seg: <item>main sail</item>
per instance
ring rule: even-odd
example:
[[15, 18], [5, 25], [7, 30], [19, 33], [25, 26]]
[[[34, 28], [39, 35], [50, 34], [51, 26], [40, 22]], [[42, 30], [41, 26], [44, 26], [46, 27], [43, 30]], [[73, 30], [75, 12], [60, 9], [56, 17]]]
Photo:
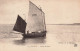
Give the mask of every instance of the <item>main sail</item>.
[[45, 18], [45, 14], [42, 10], [42, 9], [39, 8], [34, 4], [30, 1], [29, 2], [29, 10], [27, 22], [27, 31], [32, 32], [45, 31], [46, 31]]
[[26, 22], [18, 15], [16, 23], [13, 29], [15, 31], [16, 31], [20, 32], [25, 33], [26, 26]]

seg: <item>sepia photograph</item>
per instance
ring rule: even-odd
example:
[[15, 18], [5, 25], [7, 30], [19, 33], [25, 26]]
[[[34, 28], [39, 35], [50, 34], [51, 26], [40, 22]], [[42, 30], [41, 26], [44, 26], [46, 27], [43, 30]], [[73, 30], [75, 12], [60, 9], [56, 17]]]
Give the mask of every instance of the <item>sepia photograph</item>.
[[80, 51], [80, 0], [0, 0], [0, 51]]

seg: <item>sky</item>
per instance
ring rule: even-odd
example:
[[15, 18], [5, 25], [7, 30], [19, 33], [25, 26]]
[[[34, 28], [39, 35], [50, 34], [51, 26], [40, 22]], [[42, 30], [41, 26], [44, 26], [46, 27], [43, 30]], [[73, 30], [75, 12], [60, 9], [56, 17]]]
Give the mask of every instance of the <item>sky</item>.
[[[30, 0], [31, 1], [36, 5], [39, 7], [41, 7], [45, 14], [45, 18], [46, 24], [69, 24], [76, 23], [80, 23], [80, 13], [79, 15], [80, 11], [80, 0]], [[18, 13], [23, 19], [27, 19], [28, 15], [28, 10], [29, 6], [28, 8], [29, 4], [29, 0], [4, 0], [0, 0], [0, 24], [15, 24], [17, 17]]]

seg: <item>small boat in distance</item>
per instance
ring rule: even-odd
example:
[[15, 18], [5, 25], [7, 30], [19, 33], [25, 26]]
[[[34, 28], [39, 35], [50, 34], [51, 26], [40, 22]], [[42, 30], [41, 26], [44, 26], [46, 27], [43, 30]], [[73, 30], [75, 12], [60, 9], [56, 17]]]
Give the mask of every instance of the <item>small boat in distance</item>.
[[30, 1], [29, 2], [29, 9], [27, 22], [21, 18], [22, 17], [18, 15], [16, 22], [14, 26], [13, 30], [16, 31], [23, 33], [24, 34], [22, 34], [24, 38], [38, 37], [45, 37], [46, 35], [46, 30], [45, 17], [45, 13], [41, 10], [43, 9], [39, 8], [34, 4]]

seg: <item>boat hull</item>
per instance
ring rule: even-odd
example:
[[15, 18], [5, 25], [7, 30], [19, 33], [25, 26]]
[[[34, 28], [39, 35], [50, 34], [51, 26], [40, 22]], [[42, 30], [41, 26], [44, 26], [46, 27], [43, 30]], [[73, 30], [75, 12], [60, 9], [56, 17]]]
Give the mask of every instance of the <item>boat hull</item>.
[[46, 35], [46, 31], [44, 32], [36, 32], [24, 34], [21, 35], [25, 38], [30, 38], [41, 37], [45, 37]]

